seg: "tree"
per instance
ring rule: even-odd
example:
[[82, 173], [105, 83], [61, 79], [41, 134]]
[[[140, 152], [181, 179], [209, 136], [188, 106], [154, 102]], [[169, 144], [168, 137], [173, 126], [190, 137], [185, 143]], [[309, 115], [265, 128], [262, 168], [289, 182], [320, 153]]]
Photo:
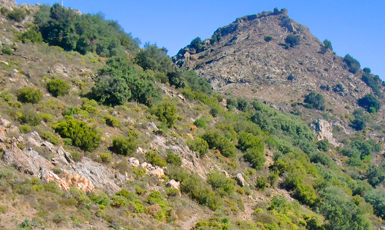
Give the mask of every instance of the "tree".
[[189, 46], [197, 51], [195, 52], [198, 53], [204, 50], [203, 43], [200, 37], [196, 37], [198, 38], [193, 39], [190, 44]]
[[18, 91], [17, 96], [18, 101], [25, 103], [30, 103], [35, 104], [42, 100], [43, 95], [41, 91], [39, 89], [35, 89], [32, 87], [25, 87], [21, 89]]
[[385, 190], [380, 188], [379, 189], [375, 189], [368, 192], [364, 195], [365, 200], [372, 205], [377, 216], [382, 217], [380, 218], [385, 218]]
[[219, 131], [215, 130], [211, 130], [207, 132], [201, 137], [208, 143], [208, 144], [210, 148], [215, 148], [219, 150], [223, 156], [228, 157], [232, 157], [236, 155], [236, 149], [235, 145], [222, 134]]
[[177, 118], [177, 109], [175, 105], [168, 101], [165, 101], [159, 105], [153, 110], [153, 114], [155, 114], [158, 118], [159, 121], [166, 123], [168, 127], [172, 127], [174, 124]]
[[264, 152], [259, 148], [254, 147], [252, 148], [248, 148], [243, 157], [245, 161], [250, 163], [254, 169], [261, 170], [263, 167], [266, 160], [264, 157]]
[[349, 68], [349, 72], [353, 73], [353, 74], [357, 73], [360, 69], [360, 63], [358, 61], [348, 54], [346, 54], [344, 58], [344, 60], [348, 66]]
[[52, 94], [54, 97], [61, 96], [68, 94], [70, 88], [69, 84], [64, 81], [60, 79], [54, 79], [56, 80], [52, 80], [47, 83], [47, 88], [48, 92]]
[[367, 94], [362, 98], [358, 99], [358, 104], [359, 106], [364, 108], [370, 113], [374, 113], [380, 110], [381, 106], [381, 103], [371, 94]]
[[112, 106], [121, 105], [128, 101], [131, 96], [131, 92], [125, 80], [121, 77], [110, 74], [105, 74], [107, 75], [100, 76], [95, 80], [95, 85], [92, 89], [92, 94], [95, 99], [106, 105]]
[[172, 62], [171, 58], [167, 55], [167, 49], [163, 47], [162, 48], [158, 48], [156, 44], [145, 43], [144, 48], [145, 49], [140, 50], [137, 54], [135, 58], [135, 62], [145, 70], [150, 69], [150, 70], [162, 72], [166, 74], [172, 70]]
[[313, 91], [313, 92], [307, 95], [304, 101], [306, 104], [307, 102], [310, 108], [314, 108], [318, 110], [324, 110], [325, 108], [325, 101], [324, 97], [320, 94]]
[[324, 45], [321, 49], [321, 53], [324, 54], [328, 51], [326, 50], [331, 50], [331, 51], [333, 50], [331, 42], [329, 40], [325, 39], [323, 42]]
[[138, 144], [133, 136], [131, 136], [127, 139], [122, 136], [118, 136], [113, 139], [112, 147], [111, 148], [113, 151], [114, 152], [121, 155], [128, 156], [130, 155], [137, 149], [138, 145]]
[[300, 37], [295, 35], [290, 34], [285, 38], [285, 42], [291, 46], [289, 47], [293, 47], [300, 44]]

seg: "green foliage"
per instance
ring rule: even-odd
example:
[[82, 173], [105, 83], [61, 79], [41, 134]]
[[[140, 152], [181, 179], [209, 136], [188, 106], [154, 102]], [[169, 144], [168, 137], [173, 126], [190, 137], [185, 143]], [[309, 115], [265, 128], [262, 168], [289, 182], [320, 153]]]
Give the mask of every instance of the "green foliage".
[[204, 50], [203, 43], [200, 37], [195, 37], [197, 38], [193, 39], [188, 47], [191, 48], [195, 49], [196, 51], [196, 53], [198, 53]]
[[264, 150], [264, 144], [262, 140], [258, 137], [257, 137], [250, 133], [244, 132], [240, 134], [238, 138], [238, 147], [241, 151], [245, 151], [250, 148], [255, 148], [262, 152], [263, 154]]
[[294, 192], [294, 197], [295, 197], [300, 201], [305, 204], [309, 206], [312, 206], [317, 203], [319, 199], [318, 198], [315, 193], [315, 191], [312, 185], [308, 184], [299, 184], [296, 188]]
[[35, 21], [36, 24], [39, 28], [45, 42], [53, 46], [58, 46], [67, 51], [73, 50], [85, 55], [88, 52], [95, 52], [99, 55], [105, 57], [115, 56], [123, 53], [125, 48], [126, 49], [134, 51], [138, 49], [138, 41], [132, 38], [131, 34], [126, 34], [116, 21], [109, 20], [105, 20], [103, 15], [99, 13], [94, 15], [88, 14], [78, 14], [75, 10], [62, 7], [58, 4], [54, 4], [52, 7], [40, 6], [40, 9], [36, 16]]
[[332, 88], [335, 93], [343, 93], [345, 90], [343, 86], [341, 86], [343, 85], [339, 83]]
[[5, 45], [2, 47], [2, 53], [8, 55], [13, 55], [14, 54], [13, 49], [12, 50], [9, 46]]
[[43, 95], [41, 91], [32, 87], [24, 87], [18, 91], [17, 96], [18, 101], [22, 102], [23, 103], [30, 103], [35, 104], [42, 100]]
[[188, 140], [187, 143], [188, 147], [193, 151], [197, 151], [201, 157], [206, 156], [204, 155], [208, 152], [209, 146], [208, 144], [204, 139], [197, 137], [193, 140]]
[[270, 36], [265, 36], [264, 39], [266, 42], [270, 42], [273, 38]]
[[330, 144], [328, 140], [326, 139], [324, 140], [318, 141], [317, 143], [318, 149], [325, 152], [329, 151], [330, 147]]
[[364, 197], [366, 201], [372, 205], [377, 216], [384, 218], [385, 216], [385, 190], [380, 188], [376, 189], [374, 189], [366, 193]]
[[256, 183], [256, 185], [255, 185], [257, 189], [264, 191], [267, 184], [267, 179], [264, 177], [258, 177]]
[[363, 69], [364, 73], [369, 74], [371, 73], [371, 69], [367, 67], [366, 67]]
[[24, 107], [21, 112], [21, 117], [19, 117], [20, 122], [23, 124], [28, 124], [32, 126], [36, 126], [40, 124], [42, 119], [40, 115], [31, 107]]
[[169, 128], [173, 127], [175, 122], [177, 118], [177, 110], [176, 106], [169, 101], [165, 101], [154, 108], [152, 112], [153, 112], [153, 114], [157, 116], [159, 121], [164, 122]]
[[145, 157], [147, 162], [152, 163], [150, 164], [158, 166], [162, 167], [165, 167], [167, 164], [166, 160], [163, 157], [159, 156], [157, 152], [146, 152]]
[[43, 42], [43, 38], [41, 33], [39, 32], [37, 27], [33, 27], [31, 28], [20, 35], [20, 40], [24, 43], [29, 42], [27, 41], [34, 43], [39, 43]]
[[214, 191], [215, 191], [221, 196], [230, 195], [236, 192], [234, 187], [236, 184], [236, 182], [232, 179], [226, 177], [222, 172], [218, 171], [211, 171], [208, 176], [207, 182], [210, 184]]
[[358, 61], [348, 54], [346, 54], [344, 58], [344, 62], [346, 63], [349, 68], [349, 72], [352, 72], [350, 73], [356, 74], [360, 69], [360, 63]]
[[244, 160], [248, 162], [252, 165], [252, 167], [258, 170], [262, 169], [266, 160], [264, 157], [264, 152], [259, 150], [261, 149], [253, 147], [248, 149], [247, 150], [243, 156]]
[[120, 124], [120, 120], [117, 118], [111, 115], [108, 115], [106, 118], [106, 124], [109, 126], [114, 127], [118, 127]]
[[247, 100], [243, 99], [239, 99], [238, 102], [237, 109], [243, 112], [246, 112], [248, 110], [249, 106]]
[[167, 74], [169, 81], [170, 85], [174, 85], [177, 88], [184, 88], [186, 87], [186, 83], [183, 70], [175, 69], [174, 70], [168, 73]]
[[24, 133], [28, 133], [32, 131], [31, 127], [29, 126], [24, 125], [19, 127], [20, 132]]
[[207, 132], [202, 136], [202, 139], [206, 141], [210, 148], [215, 148], [219, 150], [223, 156], [227, 157], [231, 157], [236, 156], [236, 149], [235, 145], [218, 131], [216, 130], [211, 130]]
[[77, 152], [71, 152], [72, 159], [76, 162], [82, 161], [80, 160], [84, 157], [83, 156], [81, 153]]
[[320, 53], [324, 54], [328, 51], [326, 50], [329, 50], [333, 51], [332, 45], [330, 41], [326, 39], [323, 41], [324, 46], [322, 46]]
[[55, 131], [63, 138], [68, 138], [72, 139], [73, 145], [85, 151], [92, 151], [99, 146], [101, 142], [101, 138], [97, 131], [86, 124], [86, 122], [76, 120], [72, 118], [68, 118], [68, 119], [64, 121], [60, 121], [56, 124], [54, 126]]
[[138, 143], [136, 142], [135, 138], [131, 136], [127, 139], [122, 136], [118, 136], [113, 139], [111, 150], [114, 152], [121, 155], [128, 156], [132, 154], [137, 148], [138, 147]]
[[103, 163], [110, 163], [112, 160], [112, 155], [109, 153], [100, 153], [100, 157]]
[[194, 91], [201, 92], [208, 95], [211, 95], [213, 91], [212, 88], [211, 84], [204, 78], [203, 77], [199, 77], [195, 71], [191, 70], [183, 72], [183, 77], [186, 81], [191, 90]]
[[17, 22], [21, 22], [25, 19], [26, 15], [26, 10], [22, 8], [16, 8], [13, 10], [8, 12], [7, 16], [8, 18]]
[[207, 123], [205, 119], [199, 118], [194, 121], [194, 125], [200, 128], [207, 128]]
[[377, 74], [375, 77], [375, 75], [368, 73], [364, 73], [361, 79], [372, 89], [376, 96], [380, 97], [381, 99], [383, 96], [381, 90], [382, 81]]
[[182, 161], [180, 157], [176, 154], [172, 153], [168, 153], [167, 156], [167, 163], [173, 165], [177, 166], [181, 166], [182, 165]]
[[300, 37], [296, 35], [289, 34], [285, 39], [285, 44], [286, 42], [289, 46], [290, 44], [290, 47], [293, 47], [300, 44]]
[[373, 166], [371, 167], [370, 167], [366, 173], [367, 179], [368, 179], [368, 183], [375, 187], [380, 184], [382, 184], [385, 180], [385, 173], [384, 169], [379, 167]]
[[325, 110], [325, 101], [324, 97], [320, 94], [313, 91], [309, 94], [307, 95], [304, 101], [304, 102], [308, 104], [308, 107], [317, 109], [318, 110]]
[[[365, 96], [357, 100], [359, 106], [364, 108], [370, 113], [374, 113], [378, 111], [381, 107], [381, 103], [371, 94], [366, 94]], [[373, 107], [374, 109], [374, 110], [372, 109]]]
[[227, 99], [227, 103], [226, 107], [230, 110], [234, 109], [232, 108], [236, 108], [238, 107], [238, 103], [236, 99], [232, 98], [229, 98]]
[[94, 98], [104, 104], [112, 106], [119, 105], [123, 105], [127, 100], [131, 98], [131, 92], [128, 86], [123, 78], [115, 76], [109, 75], [99, 76], [95, 81], [95, 85], [92, 89], [92, 93]]
[[58, 137], [54, 134], [50, 132], [46, 131], [47, 132], [44, 132], [42, 136], [43, 138], [44, 139], [52, 143], [53, 144], [58, 146], [60, 143], [60, 141]]
[[56, 79], [54, 80], [50, 80], [47, 84], [47, 88], [48, 92], [52, 94], [55, 97], [59, 96], [63, 96], [69, 93], [70, 86], [69, 85], [69, 84], [64, 81], [60, 79]]
[[368, 118], [365, 114], [363, 109], [361, 107], [360, 109], [356, 109], [353, 113], [354, 117], [354, 120], [352, 122], [352, 127], [356, 130], [358, 131], [363, 130], [366, 128], [366, 123], [367, 123], [369, 119]]
[[210, 112], [209, 112], [213, 117], [217, 117], [219, 113], [219, 110], [216, 108], [211, 108]]
[[140, 50], [137, 54], [135, 58], [135, 63], [142, 67], [145, 71], [149, 69], [155, 71], [166, 73], [166, 74], [172, 70], [172, 62], [171, 58], [167, 55], [167, 49], [163, 47], [162, 48], [158, 48], [156, 44], [152, 45], [149, 43], [145, 43], [144, 47], [145, 48]]
[[328, 221], [325, 227], [329, 230], [337, 230], [342, 229], [346, 230], [351, 229], [362, 230], [371, 229], [372, 227], [370, 223], [365, 215], [365, 212], [349, 199], [347, 195], [343, 193], [339, 188], [333, 187], [329, 187], [320, 192], [320, 194], [324, 201], [321, 203], [319, 208], [320, 212], [325, 218]]

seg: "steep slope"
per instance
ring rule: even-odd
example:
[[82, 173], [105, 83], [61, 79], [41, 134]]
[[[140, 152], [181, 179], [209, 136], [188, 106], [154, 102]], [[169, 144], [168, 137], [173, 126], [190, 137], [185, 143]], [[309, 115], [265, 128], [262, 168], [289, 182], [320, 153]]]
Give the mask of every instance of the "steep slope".
[[[357, 99], [373, 91], [361, 79], [363, 73], [361, 70], [354, 74], [350, 72], [347, 64], [330, 49], [326, 49], [325, 45], [312, 35], [309, 29], [291, 19], [287, 15], [287, 9], [279, 11], [268, 12], [237, 18], [234, 22], [215, 31], [211, 39], [204, 40], [200, 45], [191, 44], [181, 50], [173, 59], [177, 65], [196, 70], [199, 75], [207, 79], [217, 91], [228, 93], [238, 96], [250, 98], [259, 98], [270, 102], [286, 104], [297, 101], [302, 102], [301, 97], [311, 90], [315, 90], [322, 93], [330, 104], [326, 108], [332, 108], [340, 112], [346, 112], [345, 105], [356, 106]], [[285, 40], [289, 34], [299, 38], [299, 44], [292, 47]], [[342, 84], [343, 91], [334, 92], [333, 87]]]

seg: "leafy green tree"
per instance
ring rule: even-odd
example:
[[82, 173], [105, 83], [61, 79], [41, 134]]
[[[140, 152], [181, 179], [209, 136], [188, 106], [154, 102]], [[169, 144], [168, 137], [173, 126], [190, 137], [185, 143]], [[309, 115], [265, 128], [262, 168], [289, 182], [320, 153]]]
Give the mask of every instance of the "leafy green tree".
[[55, 131], [63, 138], [71, 138], [73, 145], [78, 147], [83, 150], [91, 152], [101, 144], [101, 138], [97, 131], [89, 126], [83, 121], [78, 121], [72, 118], [70, 118], [64, 121], [60, 121], [56, 124], [54, 126]]
[[69, 93], [70, 86], [69, 85], [69, 84], [64, 81], [60, 79], [56, 79], [54, 80], [50, 80], [47, 84], [47, 88], [48, 92], [52, 94], [52, 95], [56, 97], [59, 96], [63, 96]]
[[310, 106], [308, 107], [314, 108], [318, 110], [324, 110], [325, 108], [325, 101], [324, 97], [320, 94], [313, 91], [309, 94], [307, 95], [304, 101], [306, 103]]
[[367, 123], [369, 119], [365, 114], [364, 112], [365, 112], [361, 107], [360, 109], [356, 109], [353, 113], [354, 117], [354, 120], [352, 122], [352, 127], [356, 130], [358, 131], [363, 130], [366, 128], [366, 123]]
[[107, 75], [100, 76], [95, 80], [95, 85], [92, 89], [92, 96], [97, 100], [106, 105], [114, 106], [117, 105], [123, 105], [131, 96], [131, 92], [125, 80], [121, 77], [107, 74]]
[[199, 153], [200, 157], [202, 157], [208, 152], [209, 146], [207, 142], [204, 139], [197, 137], [193, 140], [191, 140], [187, 141], [187, 144], [192, 151], [197, 151]]
[[358, 104], [359, 106], [364, 108], [370, 113], [374, 113], [380, 110], [381, 106], [381, 103], [371, 94], [367, 94], [362, 98], [358, 99]]
[[35, 104], [42, 100], [43, 95], [41, 91], [39, 89], [35, 89], [32, 87], [25, 87], [21, 89], [20, 89], [17, 94], [17, 100], [23, 103], [30, 103]]
[[377, 216], [384, 218], [385, 216], [385, 190], [381, 188], [377, 188], [379, 189], [374, 189], [372, 190], [367, 192], [364, 196], [365, 200], [372, 205]]
[[43, 42], [43, 38], [41, 33], [39, 32], [37, 27], [33, 27], [31, 28], [20, 35], [20, 40], [24, 43], [28, 41], [34, 43], [39, 43]]
[[270, 36], [265, 36], [264, 39], [266, 42], [270, 42], [273, 38]]
[[219, 150], [223, 156], [227, 157], [231, 157], [236, 156], [236, 149], [235, 145], [218, 131], [216, 130], [211, 130], [207, 132], [201, 137], [208, 143], [208, 144], [210, 148], [215, 148]]
[[162, 48], [158, 48], [155, 44], [153, 46], [149, 43], [145, 43], [144, 48], [145, 49], [140, 50], [137, 54], [135, 58], [135, 62], [145, 70], [149, 69], [155, 71], [166, 73], [166, 74], [172, 70], [172, 62], [171, 58], [167, 55], [167, 49], [163, 47]]
[[164, 122], [169, 127], [173, 127], [174, 124], [177, 118], [177, 109], [175, 105], [168, 101], [166, 101], [156, 106], [157, 107], [153, 109], [153, 114], [157, 116], [159, 121]]
[[244, 112], [247, 111], [248, 107], [248, 103], [247, 100], [243, 99], [239, 99], [238, 102], [237, 109]]
[[200, 37], [196, 37], [198, 38], [193, 39], [190, 44], [189, 47], [195, 49], [196, 51], [196, 53], [198, 53], [204, 50], [203, 43]]
[[376, 74], [376, 76], [369, 73], [364, 73], [361, 79], [372, 89], [376, 96], [377, 96], [381, 98], [383, 97], [381, 90], [382, 81], [381, 80]]
[[379, 167], [373, 166], [371, 167], [370, 167], [366, 173], [366, 175], [368, 179], [368, 183], [375, 187], [380, 184], [384, 182], [385, 178], [385, 174], [384, 170]]
[[252, 165], [252, 167], [258, 170], [261, 170], [263, 167], [266, 160], [264, 156], [264, 152], [260, 150], [262, 149], [260, 148], [254, 147], [252, 148], [248, 148], [243, 156], [244, 160]]
[[358, 61], [348, 54], [346, 54], [344, 58], [344, 62], [348, 65], [349, 69], [350, 72], [354, 74], [358, 72], [360, 69], [360, 63]]
[[174, 70], [170, 72], [167, 74], [170, 84], [170, 85], [174, 85], [177, 88], [184, 88], [186, 87], [186, 83], [184, 75], [184, 72], [178, 69], [174, 69]]
[[138, 147], [138, 143], [137, 142], [133, 136], [131, 136], [127, 139], [122, 136], [118, 136], [113, 139], [111, 150], [114, 152], [121, 155], [128, 156], [132, 154], [137, 148]]
[[323, 41], [324, 46], [321, 48], [321, 53], [324, 54], [328, 51], [326, 50], [330, 50], [333, 51], [332, 45], [330, 41], [326, 39]]
[[294, 35], [290, 34], [285, 38], [285, 42], [289, 45], [291, 46], [289, 47], [293, 47], [300, 44], [300, 37], [298, 35]]
[[213, 91], [212, 88], [211, 84], [205, 79], [203, 77], [199, 77], [195, 71], [191, 70], [183, 72], [183, 76], [186, 80], [191, 90], [194, 91], [202, 92], [208, 95], [211, 95]]

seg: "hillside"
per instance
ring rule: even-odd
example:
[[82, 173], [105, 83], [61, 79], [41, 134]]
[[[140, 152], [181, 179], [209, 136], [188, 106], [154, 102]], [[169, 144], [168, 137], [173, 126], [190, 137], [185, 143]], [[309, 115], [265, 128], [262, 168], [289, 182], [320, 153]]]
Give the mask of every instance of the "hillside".
[[[258, 89], [252, 96], [225, 93], [230, 87], [257, 84], [242, 82], [246, 75], [236, 76], [236, 72], [244, 68], [237, 65], [230, 80], [240, 82], [227, 85], [230, 78], [213, 77], [206, 81], [203, 69], [227, 59], [221, 68], [232, 66], [231, 56], [220, 52], [242, 42], [239, 36], [230, 43], [223, 41], [241, 28], [242, 23], [253, 24], [253, 20], [273, 20], [271, 26], [281, 17], [286, 16], [286, 11], [249, 16], [217, 31], [212, 44], [208, 41], [195, 43], [197, 47], [186, 47], [175, 65], [165, 49], [147, 43], [140, 49], [138, 39], [125, 32], [117, 22], [104, 19], [103, 14], [84, 14], [79, 11], [55, 5], [18, 5], [12, 0], [2, 0], [0, 4], [1, 41], [0, 73], [0, 229], [250, 229], [377, 229], [383, 226], [385, 169], [383, 165], [383, 142], [381, 138], [381, 99], [378, 95], [360, 103], [366, 110], [357, 108], [357, 99], [372, 91], [362, 84], [339, 100], [348, 100], [334, 111], [327, 105], [329, 120], [316, 102], [272, 100], [268, 104]], [[198, 69], [199, 55], [217, 50], [224, 57], [212, 62], [208, 60]], [[267, 44], [290, 54], [303, 46], [302, 36], [300, 45], [286, 49], [276, 43], [281, 31], [277, 32]], [[343, 68], [343, 61], [339, 58], [341, 66], [329, 71], [357, 79], [362, 70], [353, 75]], [[282, 70], [286, 59], [277, 58], [274, 68]], [[296, 81], [306, 83], [298, 74], [305, 71], [299, 68], [296, 76]], [[291, 21], [294, 26], [285, 29], [298, 31], [299, 25]], [[313, 66], [318, 71], [326, 67], [318, 63]], [[325, 93], [326, 100], [331, 100], [333, 91]], [[336, 55], [328, 51], [324, 55], [329, 59]], [[341, 76], [341, 85], [350, 90], [345, 81]], [[341, 116], [338, 109], [347, 111], [348, 116]], [[272, 73], [258, 68], [258, 74]], [[296, 97], [306, 93], [305, 88]], [[274, 75], [278, 80], [284, 75]]]

